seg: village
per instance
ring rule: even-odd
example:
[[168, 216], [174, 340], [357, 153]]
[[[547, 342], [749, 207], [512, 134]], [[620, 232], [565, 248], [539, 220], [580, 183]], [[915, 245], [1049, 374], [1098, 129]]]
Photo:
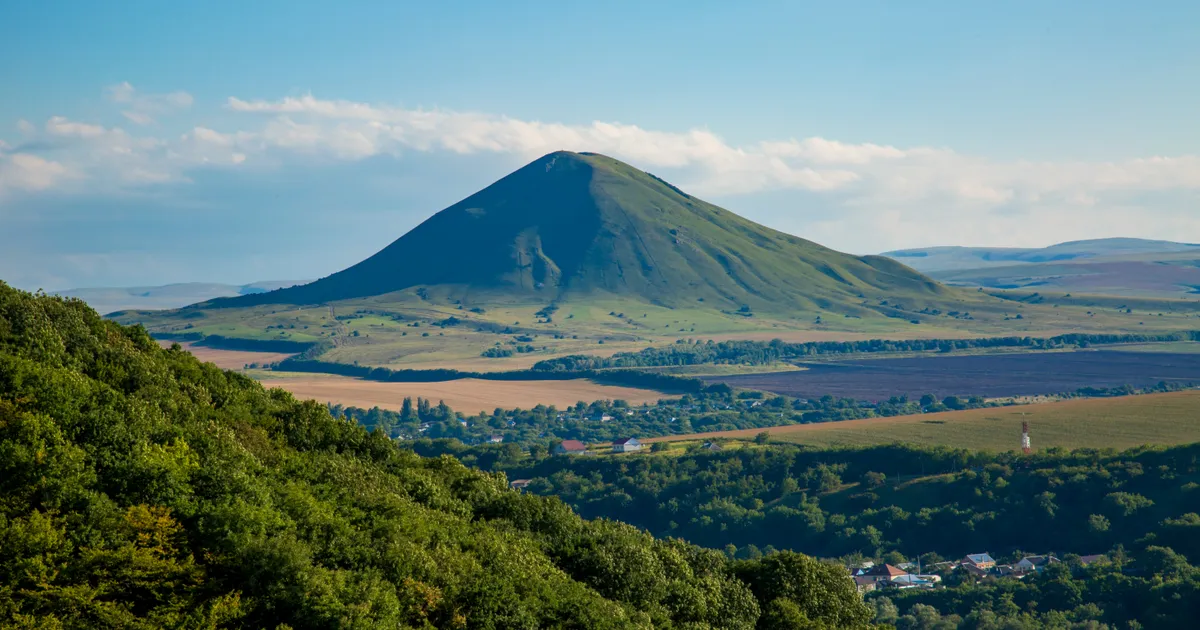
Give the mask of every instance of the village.
[[1073, 570], [1084, 568], [1097, 563], [1106, 562], [1107, 558], [1101, 554], [1079, 556], [1068, 555], [1061, 559], [1052, 554], [1034, 555], [1024, 555], [1010, 563], [999, 563], [987, 552], [966, 555], [959, 560], [935, 562], [923, 567], [919, 563], [905, 562], [896, 565], [864, 561], [847, 569], [860, 594], [882, 589], [938, 588], [948, 581], [956, 583], [1002, 579], [1021, 579], [1041, 572], [1051, 565], [1064, 563]]

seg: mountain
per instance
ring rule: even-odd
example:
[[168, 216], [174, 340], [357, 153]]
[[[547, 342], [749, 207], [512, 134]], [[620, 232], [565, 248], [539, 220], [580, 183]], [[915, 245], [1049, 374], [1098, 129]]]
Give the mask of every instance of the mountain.
[[78, 288], [55, 292], [57, 296], [80, 298], [101, 314], [124, 310], [149, 310], [172, 309], [216, 298], [261, 293], [303, 283], [307, 281], [261, 281], [243, 285], [235, 285], [215, 283], [177, 283], [157, 286]]
[[901, 250], [883, 254], [948, 284], [958, 286], [977, 286], [1000, 289], [1035, 289], [1041, 291], [1116, 295], [1129, 297], [1190, 298], [1200, 290], [1200, 245], [1128, 238], [1105, 239], [1069, 242], [1038, 249], [949, 247]]
[[762, 226], [690, 195], [655, 176], [608, 157], [586, 153], [557, 152], [542, 157], [479, 192], [439, 212], [364, 262], [306, 285], [234, 298], [213, 300], [207, 307], [239, 307], [266, 304], [314, 304], [423, 288], [463, 300], [526, 299], [562, 302], [597, 294], [631, 297], [666, 306], [706, 304], [717, 309], [742, 307], [813, 310], [858, 310], [867, 298], [902, 297], [914, 303], [939, 299], [947, 290], [934, 281], [884, 256], [851, 256]]

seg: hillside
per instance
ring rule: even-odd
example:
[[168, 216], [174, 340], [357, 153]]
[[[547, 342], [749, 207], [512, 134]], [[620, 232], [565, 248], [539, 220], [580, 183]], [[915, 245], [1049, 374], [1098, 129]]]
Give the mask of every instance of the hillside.
[[0, 541], [0, 628], [541, 628], [723, 628], [866, 627], [871, 614], [841, 569], [792, 552], [735, 563], [722, 554], [674, 540], [657, 540], [640, 530], [612, 521], [583, 521], [559, 500], [508, 490], [505, 477], [471, 470], [451, 458], [421, 458], [348, 421], [331, 417], [325, 408], [204, 363], [177, 348], [161, 349], [143, 330], [105, 321], [81, 302], [19, 292], [0, 282]]
[[713, 308], [736, 310], [742, 307], [862, 313], [864, 302], [887, 298], [926, 303], [944, 298], [947, 289], [886, 257], [847, 255], [765, 227], [692, 196], [650, 174], [602, 155], [558, 152], [540, 158], [468, 198], [440, 212], [363, 262], [310, 284], [266, 293], [210, 302], [211, 307], [241, 307], [268, 304], [312, 304], [366, 297], [417, 288], [473, 303], [522, 297], [547, 302], [565, 302], [596, 294], [628, 297], [663, 306], [694, 306], [701, 302]]
[[198, 282], [179, 283], [157, 286], [77, 288], [53, 292], [57, 295], [81, 299], [101, 314], [125, 310], [146, 310], [173, 309], [218, 298], [259, 293], [303, 283], [305, 281], [263, 281], [240, 285]]
[[1055, 262], [1076, 261], [1121, 256], [1155, 255], [1182, 252], [1200, 253], [1200, 245], [1174, 242], [1131, 238], [1109, 238], [1066, 242], [1042, 248], [1014, 248], [946, 246], [898, 250], [886, 252], [880, 255], [898, 260], [915, 269], [924, 273]]
[[942, 247], [890, 252], [883, 254], [923, 272], [940, 281], [955, 286], [1158, 298], [1193, 299], [1200, 285], [1200, 245], [1137, 239], [1120, 238], [1065, 243], [1041, 249]]

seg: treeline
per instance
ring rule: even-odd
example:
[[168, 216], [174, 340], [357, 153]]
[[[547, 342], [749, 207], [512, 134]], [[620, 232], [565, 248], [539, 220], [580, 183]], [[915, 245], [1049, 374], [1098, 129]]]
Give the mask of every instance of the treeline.
[[352, 418], [370, 430], [379, 430], [392, 437], [410, 439], [418, 437], [456, 439], [472, 445], [496, 439], [526, 447], [547, 446], [557, 440], [574, 439], [586, 442], [609, 442], [619, 438], [679, 435], [703, 432], [772, 427], [786, 424], [835, 421], [872, 416], [877, 410], [913, 413], [921, 411], [914, 403], [903, 403], [900, 407], [883, 406], [873, 409], [851, 399], [790, 400], [779, 396], [767, 397], [757, 392], [732, 392], [717, 390], [660, 399], [653, 404], [633, 405], [621, 400], [582, 401], [561, 409], [554, 406], [538, 405], [529, 409], [498, 409], [472, 416], [454, 412], [443, 403], [434, 406], [420, 398], [405, 398], [399, 412], [375, 408], [367, 409], [329, 405], [332, 414]]
[[832, 556], [859, 554], [874, 558], [894, 551], [909, 557], [932, 551], [951, 558], [978, 551], [1047, 550], [1087, 554], [1103, 552], [1117, 545], [1148, 538], [1200, 561], [1200, 521], [1190, 526], [1188, 514], [1200, 508], [1200, 444], [1166, 449], [1137, 449], [1121, 453], [1085, 450], [1068, 452], [1053, 449], [1028, 456], [897, 445], [857, 449], [811, 450], [795, 445], [775, 445], [710, 452], [700, 449], [682, 455], [585, 458], [531, 456], [493, 446], [468, 447], [448, 440], [420, 440], [408, 446], [423, 455], [451, 454], [465, 462], [533, 481], [528, 490], [561, 498], [586, 516], [620, 519], [664, 536], [679, 536], [701, 545], [789, 549]]
[[318, 347], [324, 347], [324, 343], [319, 341], [309, 342], [273, 339], [251, 339], [231, 337], [219, 335], [207, 335], [199, 332], [171, 333], [155, 332], [154, 338], [169, 341], [186, 341], [193, 342], [197, 345], [225, 350], [264, 352], [303, 353]]
[[1006, 348], [1036, 350], [1049, 350], [1129, 343], [1200, 341], [1200, 330], [1165, 334], [1088, 334], [1076, 333], [1047, 338], [1027, 337], [1005, 337], [966, 339], [940, 339], [836, 341], [789, 343], [778, 339], [770, 341], [679, 341], [667, 347], [652, 347], [636, 352], [625, 352], [606, 357], [587, 355], [574, 355], [539, 361], [531, 369], [545, 372], [719, 364], [739, 364], [762, 365], [829, 355], [849, 355], [865, 353], [898, 353], [902, 352], [947, 353], [964, 350]]
[[272, 365], [272, 369], [282, 371], [335, 374], [383, 382], [441, 382], [469, 378], [476, 379], [506, 381], [589, 379], [602, 384], [635, 387], [673, 393], [692, 393], [730, 391], [729, 385], [721, 384], [707, 384], [700, 379], [636, 370], [584, 370], [548, 373], [534, 370], [517, 370], [494, 372], [477, 372], [448, 369], [405, 369], [395, 370], [390, 368], [365, 366], [325, 361], [290, 358]]
[[799, 627], [866, 628], [872, 615], [841, 568], [793, 552], [740, 562], [676, 539], [663, 541], [622, 522], [582, 520], [558, 499], [510, 491], [503, 477], [471, 470], [451, 458], [423, 458], [395, 447], [391, 441], [280, 390], [267, 391], [251, 379], [201, 363], [186, 352], [161, 349], [144, 331], [103, 320], [80, 302], [18, 292], [0, 283], [0, 602], [0, 626], [16, 628], [556, 628], [780, 630]]

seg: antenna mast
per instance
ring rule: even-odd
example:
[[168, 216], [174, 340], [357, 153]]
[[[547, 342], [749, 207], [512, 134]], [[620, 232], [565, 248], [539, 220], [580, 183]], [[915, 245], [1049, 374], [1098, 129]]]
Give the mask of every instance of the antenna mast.
[[1027, 455], [1031, 453], [1031, 443], [1028, 424], [1028, 421], [1022, 421], [1022, 429], [1021, 444], [1023, 453]]

